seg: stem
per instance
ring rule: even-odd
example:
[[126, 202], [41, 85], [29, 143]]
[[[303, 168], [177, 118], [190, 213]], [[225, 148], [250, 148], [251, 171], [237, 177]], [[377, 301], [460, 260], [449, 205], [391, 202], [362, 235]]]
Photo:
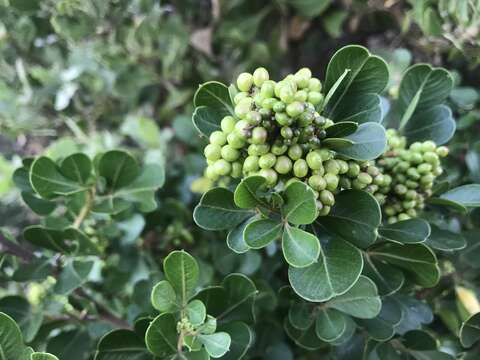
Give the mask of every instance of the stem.
[[95, 187], [91, 187], [88, 191], [86, 195], [86, 200], [84, 205], [80, 211], [73, 224], [73, 228], [78, 229], [89, 214], [93, 204], [93, 200], [95, 193]]
[[0, 231], [0, 250], [6, 252], [19, 258], [20, 258], [26, 262], [31, 262], [35, 257], [34, 253], [13, 242], [6, 239]]

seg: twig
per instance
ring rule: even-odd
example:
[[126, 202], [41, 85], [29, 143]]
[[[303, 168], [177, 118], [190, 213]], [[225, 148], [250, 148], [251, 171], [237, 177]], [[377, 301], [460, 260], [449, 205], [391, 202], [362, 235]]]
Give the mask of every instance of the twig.
[[93, 200], [95, 192], [95, 188], [93, 187], [87, 192], [86, 196], [86, 200], [84, 205], [80, 211], [73, 224], [73, 228], [78, 229], [89, 214], [93, 204]]

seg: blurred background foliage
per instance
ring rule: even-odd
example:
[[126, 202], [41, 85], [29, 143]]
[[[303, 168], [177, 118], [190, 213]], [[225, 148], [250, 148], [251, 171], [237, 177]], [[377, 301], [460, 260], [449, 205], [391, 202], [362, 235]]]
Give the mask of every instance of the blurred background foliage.
[[[263, 290], [258, 309], [271, 310], [277, 298], [271, 294], [278, 280], [272, 276], [280, 264], [273, 257], [262, 262], [257, 252], [239, 256], [228, 251], [220, 235], [204, 232], [193, 225], [191, 211], [199, 198], [190, 191], [191, 182], [200, 175], [205, 163], [200, 151], [203, 143], [191, 124], [193, 94], [200, 83], [214, 79], [229, 83], [241, 72], [265, 65], [275, 79], [306, 65], [322, 80], [328, 59], [344, 44], [358, 43], [385, 57], [391, 67], [390, 94], [395, 95], [402, 72], [412, 63], [427, 62], [450, 69], [455, 76], [456, 86], [449, 100], [455, 112], [458, 130], [455, 139], [449, 143], [452, 153], [446, 176], [455, 183], [480, 182], [480, 101], [478, 85], [480, 80], [480, 0], [278, 0], [266, 1], [244, 0], [0, 0], [0, 226], [18, 238], [23, 227], [39, 220], [22, 203], [11, 179], [14, 170], [21, 165], [21, 158], [46, 154], [55, 160], [81, 150], [91, 155], [114, 148], [127, 149], [144, 162], [155, 162], [165, 165], [166, 184], [157, 194], [158, 209], [146, 215], [132, 214], [105, 223], [102, 231], [111, 242], [105, 257], [105, 270], [89, 279], [95, 288], [103, 277], [102, 290], [106, 298], [115, 297], [113, 309], [132, 318], [142, 309], [149, 306], [147, 299], [153, 281], [148, 279], [168, 251], [177, 248], [188, 248], [202, 261], [204, 283], [234, 271], [252, 275], [263, 273], [260, 268], [270, 269], [264, 277], [257, 276], [256, 283]], [[441, 315], [442, 327], [457, 331], [459, 317], [465, 319], [468, 307], [479, 309], [478, 259], [480, 248], [475, 242], [480, 224], [480, 212], [476, 211], [466, 222], [444, 215], [450, 229], [467, 228], [471, 233], [470, 245], [457, 256], [446, 254], [444, 264], [450, 277], [436, 290], [421, 296], [435, 302], [434, 309]], [[291, 350], [271, 345], [284, 342], [281, 323], [265, 319], [264, 330], [258, 328], [257, 351], [277, 360], [278, 350], [289, 355]], [[49, 279], [0, 289], [0, 309], [11, 300], [1, 300], [6, 294], [28, 295], [24, 307], [36, 307]], [[93, 343], [110, 326], [94, 322], [78, 339], [78, 343]], [[48, 335], [37, 334], [40, 324], [32, 318], [23, 325], [31, 326], [29, 339], [42, 343]], [[46, 314], [58, 314], [57, 303], [52, 303]], [[75, 359], [86, 359], [89, 348], [85, 347]], [[58, 339], [49, 343], [52, 350], [62, 342]]]

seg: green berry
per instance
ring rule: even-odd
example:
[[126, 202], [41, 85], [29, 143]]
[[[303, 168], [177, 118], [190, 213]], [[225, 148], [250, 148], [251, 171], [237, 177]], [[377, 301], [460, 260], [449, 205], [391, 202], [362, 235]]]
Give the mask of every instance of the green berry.
[[226, 116], [222, 119], [221, 124], [221, 128], [224, 133], [228, 134], [234, 131], [236, 122], [234, 118], [231, 116]]
[[306, 159], [307, 164], [310, 169], [315, 170], [319, 169], [323, 166], [322, 161], [323, 163], [322, 157], [319, 151], [312, 151], [307, 154]]
[[205, 158], [211, 161], [215, 161], [221, 158], [221, 148], [219, 145], [213, 144], [209, 144], [205, 147], [204, 152]]
[[424, 164], [420, 164], [417, 168], [418, 173], [423, 175], [431, 172], [433, 168], [431, 164], [427, 163], [422, 163]]
[[314, 190], [319, 191], [325, 190], [327, 186], [327, 182], [326, 181], [322, 176], [318, 175], [313, 175], [309, 177], [308, 182], [309, 186], [313, 188]]
[[349, 168], [349, 167], [348, 163], [344, 160], [339, 159], [337, 160], [336, 160], [339, 166], [339, 174], [346, 174], [348, 172]]
[[279, 113], [284, 112], [286, 108], [286, 106], [283, 102], [279, 101], [278, 101], [274, 103], [272, 108], [274, 112]]
[[366, 185], [368, 185], [372, 183], [373, 182], [373, 178], [369, 174], [365, 172], [361, 172], [360, 174], [359, 172], [358, 178], [357, 176], [358, 181]]
[[423, 141], [421, 148], [422, 152], [427, 152], [431, 151], [432, 152], [436, 150], [436, 144], [432, 141], [428, 140], [424, 142]]
[[308, 167], [307, 162], [303, 159], [299, 159], [295, 161], [293, 168], [294, 175], [299, 178], [303, 178], [307, 175], [308, 171]]
[[235, 132], [231, 132], [227, 137], [227, 141], [229, 145], [236, 149], [240, 149], [240, 148], [244, 147], [245, 143], [244, 138]]
[[221, 150], [221, 154], [222, 158], [230, 162], [233, 162], [239, 158], [240, 154], [240, 152], [236, 149], [229, 145], [224, 145]]
[[305, 108], [303, 104], [297, 101], [295, 101], [286, 106], [286, 113], [291, 117], [295, 117], [299, 116], [303, 112]]
[[248, 135], [250, 126], [248, 122], [245, 120], [241, 120], [237, 122], [235, 126], [235, 133], [239, 135], [242, 139], [246, 139], [247, 135]]
[[275, 84], [273, 81], [265, 81], [262, 85], [260, 90], [260, 94], [265, 98], [272, 98], [274, 94]]
[[326, 172], [334, 175], [338, 175], [340, 172], [340, 165], [337, 160], [332, 159], [325, 161], [324, 167]]
[[425, 152], [423, 155], [423, 160], [428, 163], [434, 165], [436, 165], [440, 163], [439, 157], [436, 152], [432, 152], [428, 151], [430, 152]]
[[307, 92], [303, 90], [300, 90], [295, 93], [295, 101], [301, 102], [301, 103], [305, 102], [308, 98], [308, 94]]
[[308, 94], [308, 101], [315, 106], [320, 104], [323, 100], [323, 95], [319, 92], [318, 92], [313, 91]]
[[348, 164], [349, 168], [346, 175], [352, 178], [357, 177], [361, 170], [359, 164], [354, 162], [349, 162]]
[[322, 190], [319, 194], [319, 199], [322, 203], [323, 205], [328, 206], [333, 206], [335, 202], [335, 199], [333, 193], [328, 190]]
[[329, 214], [331, 210], [331, 207], [329, 206], [323, 206], [319, 211], [319, 213], [318, 211], [319, 216], [325, 216]]
[[246, 173], [247, 172], [257, 171], [259, 167], [259, 157], [254, 155], [249, 155], [251, 156], [246, 157], [243, 164], [243, 169]]
[[352, 180], [352, 188], [358, 190], [364, 189], [367, 185], [367, 184], [361, 182], [357, 179], [353, 179], [355, 180]]
[[286, 126], [291, 125], [292, 121], [290, 117], [285, 113], [276, 113], [275, 116], [275, 118], [277, 122], [280, 126]]
[[277, 183], [278, 177], [277, 173], [272, 169], [262, 169], [259, 171], [259, 175], [265, 178], [267, 183], [269, 186], [273, 186]]
[[269, 80], [269, 74], [267, 70], [265, 68], [261, 67], [255, 70], [253, 74], [253, 80], [254, 84], [258, 87], [261, 87], [265, 81]]
[[285, 85], [281, 87], [279, 95], [280, 98], [284, 103], [289, 104], [293, 102], [295, 98], [295, 91], [290, 87], [291, 86]]
[[251, 111], [247, 113], [245, 119], [250, 125], [255, 126], [259, 125], [261, 123], [262, 119], [261, 115], [257, 112], [255, 111]]
[[398, 220], [396, 216], [390, 216], [392, 217], [388, 217], [387, 222], [389, 224], [393, 224], [397, 222], [398, 222]]
[[217, 175], [221, 176], [225, 176], [229, 174], [231, 170], [231, 164], [227, 161], [223, 159], [218, 159], [213, 165], [215, 171]]
[[268, 169], [273, 167], [275, 165], [276, 161], [276, 157], [274, 154], [270, 153], [263, 155], [259, 158], [258, 164], [259, 163], [260, 168], [264, 169]]
[[309, 81], [308, 88], [311, 92], [312, 91], [320, 92], [322, 87], [320, 80], [316, 78], [311, 78]]
[[288, 150], [288, 155], [291, 159], [295, 161], [301, 158], [303, 153], [301, 146], [297, 144], [290, 146]]
[[327, 173], [324, 176], [324, 178], [327, 184], [327, 190], [333, 191], [337, 189], [338, 187], [339, 181], [339, 177], [333, 174]]
[[231, 176], [234, 178], [240, 178], [242, 174], [242, 165], [241, 163], [237, 161], [232, 164]]
[[219, 177], [215, 170], [214, 166], [212, 165], [210, 165], [205, 169], [204, 174], [207, 178], [213, 181], [216, 181], [218, 178]]
[[234, 103], [237, 105], [244, 99], [250, 96], [248, 92], [238, 92], [234, 97]]
[[448, 156], [449, 152], [449, 149], [445, 146], [441, 146], [436, 149], [437, 156], [444, 157]]
[[285, 126], [281, 128], [280, 131], [281, 136], [286, 139], [291, 139], [293, 136], [293, 131], [290, 127], [286, 126]]
[[224, 145], [226, 142], [227, 141], [225, 133], [224, 133], [221, 131], [216, 131], [212, 132], [209, 138], [211, 144], [217, 145], [220, 146]]
[[414, 152], [421, 152], [422, 150], [422, 143], [418, 142], [415, 142], [410, 145], [410, 150], [412, 150]]
[[237, 81], [237, 86], [239, 90], [244, 92], [248, 92], [253, 84], [253, 76], [249, 73], [242, 73], [238, 76]]
[[288, 147], [287, 145], [286, 145], [282, 142], [275, 142], [271, 150], [273, 154], [278, 156], [283, 154], [287, 151]]
[[235, 106], [234, 111], [236, 116], [241, 119], [245, 118], [248, 113], [250, 112], [251, 106], [250, 104], [246, 103], [239, 103], [239, 104]]
[[277, 173], [282, 174], [284, 175], [289, 173], [291, 171], [292, 167], [292, 161], [286, 156], [279, 156], [276, 161], [275, 165], [275, 169]]
[[253, 144], [263, 144], [266, 142], [268, 134], [266, 129], [262, 127], [255, 127], [252, 131], [252, 133], [251, 140]]
[[400, 213], [398, 216], [398, 220], [401, 221], [407, 220], [410, 219], [410, 215], [409, 217], [406, 213]]
[[394, 189], [397, 194], [402, 195], [406, 194], [406, 193], [408, 190], [406, 186], [401, 184], [397, 184]]

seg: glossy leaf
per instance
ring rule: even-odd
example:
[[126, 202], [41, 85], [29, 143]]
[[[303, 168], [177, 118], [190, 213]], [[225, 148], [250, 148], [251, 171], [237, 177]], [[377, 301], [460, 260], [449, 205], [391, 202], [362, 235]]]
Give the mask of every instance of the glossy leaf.
[[205, 320], [206, 316], [206, 310], [205, 306], [200, 300], [196, 299], [197, 300], [193, 300], [187, 305], [186, 310], [187, 316], [190, 322], [193, 326], [198, 326], [202, 324]]
[[322, 243], [320, 254], [317, 262], [305, 268], [300, 268], [290, 267], [288, 274], [290, 283], [295, 292], [304, 299], [314, 302], [324, 302], [334, 297], [344, 293], [353, 286], [359, 277], [363, 266], [363, 263], [360, 251], [352, 245], [339, 238], [332, 238]]
[[426, 242], [426, 245], [438, 250], [448, 251], [452, 251], [462, 249], [466, 247], [466, 241], [462, 234], [455, 233], [447, 230], [441, 229], [435, 225], [432, 224], [431, 227], [432, 231], [429, 237]]
[[249, 349], [253, 344], [254, 338], [254, 334], [250, 328], [246, 324], [242, 322], [232, 322], [221, 326], [219, 329], [220, 330], [229, 334], [231, 338], [231, 342], [229, 350], [221, 359], [228, 360], [235, 360], [244, 358], [244, 357]]
[[216, 358], [222, 357], [229, 349], [231, 344], [231, 338], [229, 334], [225, 332], [216, 332], [218, 333], [207, 335], [202, 335], [204, 334], [198, 336], [199, 341], [204, 345], [207, 352], [211, 357]]
[[183, 251], [173, 251], [164, 259], [164, 270], [165, 276], [175, 291], [178, 301], [180, 305], [184, 306], [192, 295], [198, 283], [199, 275], [199, 269], [196, 260], [189, 254]]
[[201, 227], [208, 230], [222, 230], [232, 228], [239, 224], [249, 217], [253, 215], [252, 211], [242, 209], [237, 207], [234, 202], [233, 193], [227, 189], [221, 188], [214, 188], [203, 195], [199, 203], [196, 207], [194, 213], [194, 221]]
[[4, 313], [0, 313], [0, 348], [2, 356], [6, 360], [15, 360], [22, 359], [24, 347], [22, 336], [19, 328], [13, 319]]
[[450, 190], [442, 194], [440, 197], [442, 199], [457, 203], [465, 207], [480, 207], [480, 184], [470, 184], [468, 185], [463, 185], [456, 188]]
[[[336, 197], [336, 202], [328, 216], [318, 217], [317, 222], [329, 232], [338, 236], [348, 241], [357, 246], [364, 248], [374, 243], [377, 237], [377, 229], [381, 221], [381, 212], [378, 203], [373, 196], [365, 192], [356, 190], [347, 190], [339, 193]], [[354, 208], [351, 204], [355, 204]]]
[[144, 340], [138, 336], [136, 332], [124, 329], [115, 330], [108, 333], [101, 338], [97, 346], [97, 351], [95, 355], [95, 360], [150, 360], [152, 356], [147, 349]]
[[172, 310], [176, 307], [176, 303], [177, 301], [175, 291], [171, 284], [167, 280], [162, 280], [154, 286], [152, 290], [151, 297], [151, 303], [155, 309], [161, 312], [168, 312]]
[[124, 151], [114, 150], [106, 152], [102, 155], [98, 162], [98, 171], [99, 175], [105, 178], [107, 182], [107, 186], [112, 190], [116, 190], [132, 183], [140, 173], [140, 168], [136, 160], [128, 153]]
[[349, 135], [353, 133], [357, 130], [358, 126], [358, 122], [348, 121], [341, 121], [343, 122], [338, 122], [330, 126], [325, 129], [327, 136], [327, 138], [338, 138], [343, 137]]
[[359, 125], [357, 131], [352, 134], [345, 137], [344, 139], [352, 141], [354, 144], [336, 149], [338, 153], [348, 158], [362, 161], [375, 159], [385, 152], [387, 146], [387, 142], [385, 130], [382, 125], [374, 122], [367, 122]]
[[243, 235], [246, 243], [250, 248], [254, 249], [258, 249], [262, 248], [266, 246], [270, 243], [280, 238], [282, 234], [283, 224], [280, 222], [269, 219], [260, 219], [252, 222], [248, 224], [245, 228]]
[[480, 313], [476, 313], [469, 318], [463, 323], [461, 327], [459, 336], [461, 342], [464, 347], [470, 347], [474, 345], [480, 338]]
[[409, 243], [420, 243], [425, 241], [430, 235], [431, 230], [429, 223], [424, 220], [416, 218], [406, 220], [397, 222], [393, 224], [386, 225], [379, 228], [379, 235], [383, 238], [390, 241], [406, 244]]
[[146, 332], [145, 338], [146, 346], [150, 352], [159, 357], [162, 357], [173, 354], [177, 352], [177, 339], [176, 322], [174, 316], [169, 313], [165, 313], [158, 316], [151, 322]]
[[90, 274], [93, 268], [94, 261], [90, 260], [78, 259], [73, 259], [67, 263], [67, 264], [60, 275], [55, 285], [54, 290], [57, 294], [68, 295], [77, 288], [83, 285], [87, 281]]
[[80, 184], [85, 184], [91, 175], [92, 169], [92, 164], [90, 158], [86, 155], [82, 153], [77, 153], [71, 155], [67, 157], [61, 162], [60, 169], [61, 173], [66, 177]]
[[317, 209], [315, 201], [315, 196], [313, 191], [310, 187], [303, 183], [298, 181], [293, 182], [284, 190], [283, 195], [285, 202], [282, 208], [282, 215], [288, 222], [296, 225], [303, 224], [309, 224], [313, 222], [317, 216]]
[[265, 190], [266, 180], [263, 176], [251, 176], [242, 180], [235, 190], [234, 195], [234, 201], [236, 205], [240, 208], [246, 209], [253, 208], [260, 205], [269, 207], [268, 205], [262, 197], [261, 192]]
[[345, 315], [341, 312], [334, 309], [324, 308], [319, 311], [315, 321], [315, 327], [316, 335], [322, 340], [327, 342], [331, 342], [337, 340], [344, 334], [347, 329], [347, 321]]
[[303, 268], [310, 265], [316, 261], [320, 253], [320, 243], [316, 236], [310, 233], [286, 224], [285, 225], [282, 237], [282, 248], [285, 259], [290, 266], [297, 268]]

